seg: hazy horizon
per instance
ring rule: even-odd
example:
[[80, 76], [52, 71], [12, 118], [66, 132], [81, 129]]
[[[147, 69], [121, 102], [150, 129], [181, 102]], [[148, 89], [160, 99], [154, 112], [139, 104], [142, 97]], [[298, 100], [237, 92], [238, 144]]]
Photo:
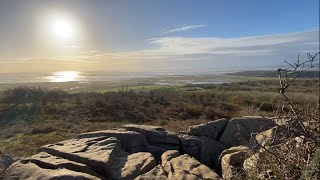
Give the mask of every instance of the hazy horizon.
[[0, 1], [0, 73], [15, 73], [19, 72], [40, 73], [45, 73], [61, 71], [78, 71], [82, 72], [101, 71], [114, 73], [129, 72], [137, 72], [152, 73], [157, 72], [199, 74], [206, 74], [215, 69], [222, 69], [230, 72], [240, 69], [273, 67], [283, 64], [284, 60], [295, 61], [299, 53], [303, 59], [306, 54], [319, 51], [319, 20], [318, 11], [319, 4], [318, 0], [302, 1], [222, 1], [203, 1], [199, 2], [183, 1], [163, 1], [151, 2], [146, 0], [130, 1], [96, 1], [70, 0], [50, 1], [29, 0], [25, 1], [11, 0], [9, 1]]

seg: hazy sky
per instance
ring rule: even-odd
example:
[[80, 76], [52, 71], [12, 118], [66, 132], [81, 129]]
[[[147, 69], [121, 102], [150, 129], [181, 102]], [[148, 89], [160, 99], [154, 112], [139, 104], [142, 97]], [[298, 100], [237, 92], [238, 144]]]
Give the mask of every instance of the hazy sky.
[[294, 60], [297, 55], [319, 50], [319, 0], [313, 0], [222, 0], [158, 0], [15, 0], [0, 0], [0, 72], [43, 72], [65, 70], [93, 71], [97, 70], [126, 72], [131, 71], [170, 71], [184, 72], [193, 71], [206, 72], [213, 68], [234, 68], [246, 66], [268, 66], [282, 64], [283, 60]]

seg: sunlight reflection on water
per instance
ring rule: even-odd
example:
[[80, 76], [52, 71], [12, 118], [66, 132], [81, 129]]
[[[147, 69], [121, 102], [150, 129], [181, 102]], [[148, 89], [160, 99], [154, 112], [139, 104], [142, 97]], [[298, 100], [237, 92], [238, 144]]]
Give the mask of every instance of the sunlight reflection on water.
[[46, 78], [48, 78], [50, 82], [63, 82], [78, 81], [80, 78], [80, 72], [76, 71], [58, 71], [60, 72], [55, 72], [50, 76]]

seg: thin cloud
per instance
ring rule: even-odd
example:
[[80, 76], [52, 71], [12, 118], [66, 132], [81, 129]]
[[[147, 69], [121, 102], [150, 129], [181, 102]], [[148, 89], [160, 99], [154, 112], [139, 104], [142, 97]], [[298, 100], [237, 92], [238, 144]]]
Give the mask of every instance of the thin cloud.
[[231, 65], [235, 66], [256, 65], [272, 65], [277, 64], [290, 57], [295, 57], [300, 53], [302, 54], [308, 52], [312, 53], [319, 50], [319, 30], [261, 36], [255, 36], [235, 38], [207, 37], [195, 38], [197, 37], [163, 37], [150, 39], [149, 42], [155, 48], [149, 49], [144, 49], [133, 51], [103, 52], [104, 51], [94, 50], [83, 52], [77, 55], [48, 57], [44, 58], [0, 58], [0, 71], [6, 72], [10, 70], [14, 71], [18, 64], [22, 69], [30, 66], [31, 70], [35, 64], [43, 64], [43, 67], [49, 68], [54, 67], [68, 67], [72, 68], [77, 67], [83, 70], [105, 70], [106, 67], [116, 69], [120, 69], [124, 66], [131, 71], [131, 65], [142, 71], [163, 70], [168, 70], [168, 67], [174, 67], [175, 71], [183, 70], [187, 71], [183, 68], [188, 68], [192, 71], [204, 72], [211, 68], [216, 68]]
[[290, 51], [294, 52], [301, 51], [305, 49], [314, 49], [318, 47], [319, 43], [317, 40], [319, 39], [319, 30], [315, 30], [317, 31], [312, 31], [272, 35], [260, 36], [256, 36], [236, 38], [229, 38], [207, 37], [202, 38], [188, 37], [166, 37], [156, 38], [150, 39], [150, 43], [158, 46], [159, 48], [147, 51], [150, 53], [172, 55], [205, 54], [219, 54], [223, 55], [252, 54], [256, 54], [280, 52], [286, 52]]
[[201, 24], [197, 25], [192, 25], [184, 26], [168, 30], [163, 33], [172, 33], [184, 31], [196, 29], [208, 26], [206, 25]]

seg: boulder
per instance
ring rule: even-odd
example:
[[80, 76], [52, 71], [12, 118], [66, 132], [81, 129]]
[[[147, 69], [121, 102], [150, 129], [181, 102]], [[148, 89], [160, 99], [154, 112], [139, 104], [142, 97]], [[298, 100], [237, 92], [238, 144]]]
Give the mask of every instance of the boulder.
[[71, 171], [81, 172], [83, 173], [92, 175], [96, 177], [101, 177], [100, 175], [90, 169], [87, 165], [80, 163], [79, 163], [65, 159], [55, 156], [49, 154], [45, 152], [41, 152], [37, 154], [28, 158], [21, 160], [21, 164], [22, 163], [26, 164], [30, 162], [37, 165], [38, 166], [45, 169], [67, 169]]
[[201, 155], [200, 162], [210, 167], [214, 167], [216, 170], [221, 171], [220, 169], [221, 169], [219, 161], [219, 157], [222, 152], [226, 149], [224, 145], [217, 141], [208, 137], [204, 136], [202, 136], [201, 139]]
[[167, 163], [168, 162], [172, 159], [179, 156], [181, 154], [176, 150], [169, 150], [162, 154], [161, 159], [161, 166], [162, 166], [164, 167]]
[[201, 155], [201, 141], [200, 137], [198, 137], [186, 134], [177, 134], [178, 138], [179, 136], [180, 144], [180, 152], [183, 154], [187, 154], [197, 159], [200, 159]]
[[31, 162], [26, 162], [26, 163], [19, 161], [10, 166], [8, 170], [5, 175], [5, 178], [9, 179], [22, 180], [31, 180], [35, 179], [40, 180], [54, 179], [69, 180], [95, 180], [102, 179], [85, 173], [74, 171], [72, 171], [68, 169], [63, 168], [53, 169], [48, 169], [42, 168], [39, 166]]
[[144, 135], [149, 143], [150, 144], [152, 145], [157, 144], [170, 144], [177, 145], [179, 144], [179, 140], [177, 136], [174, 133], [168, 132], [164, 129], [160, 127], [157, 126], [143, 125], [127, 124], [129, 125], [125, 125], [121, 128], [123, 128], [129, 131], [132, 131], [140, 133]]
[[186, 133], [191, 135], [198, 136], [204, 136], [209, 137], [215, 140], [219, 140], [219, 139], [223, 132], [225, 128], [229, 121], [230, 120], [224, 119], [220, 119], [218, 120], [212, 121], [198, 125], [192, 126], [190, 126], [188, 131], [186, 131]]
[[[288, 134], [285, 128], [280, 126], [277, 126], [262, 132], [256, 135], [255, 138], [256, 142], [260, 144], [262, 146], [271, 146], [279, 144], [283, 142], [284, 138], [288, 139], [289, 137], [288, 138], [289, 132]], [[258, 148], [260, 148], [260, 146], [258, 145], [252, 144], [254, 145]]]
[[109, 170], [109, 177], [112, 179], [117, 179], [130, 180], [135, 178], [140, 175], [148, 172], [154, 168], [157, 164], [154, 158], [150, 153], [140, 152], [141, 153], [136, 153], [125, 156], [120, 156], [113, 159], [112, 165]]
[[168, 179], [173, 179], [171, 180], [180, 179], [196, 180], [205, 179], [209, 179], [211, 180], [220, 179], [219, 175], [206, 166], [202, 164], [197, 160], [193, 158], [186, 154], [172, 159], [167, 163], [166, 164], [164, 168], [165, 171], [168, 175]]
[[244, 145], [248, 145], [251, 137], [251, 133], [259, 133], [266, 130], [276, 126], [276, 124], [273, 120], [264, 118], [254, 117], [245, 117], [241, 118], [235, 118], [231, 120], [230, 121], [227, 125], [219, 141], [227, 147], [227, 148], [235, 146]]
[[110, 137], [114, 137], [119, 140], [120, 140], [121, 145], [124, 150], [130, 152], [132, 148], [140, 147], [148, 145], [148, 143], [144, 135], [140, 133], [126, 130], [127, 129], [117, 128], [119, 129], [115, 129], [100, 131], [92, 132], [80, 134], [76, 137], [76, 139], [91, 138], [96, 138], [103, 137], [107, 138]]
[[134, 179], [136, 180], [167, 180], [168, 178], [167, 174], [166, 174], [161, 165], [158, 165], [150, 171], [137, 177], [137, 178]]
[[91, 168], [95, 171], [103, 175], [107, 175], [107, 171], [110, 167], [112, 162], [112, 158], [116, 156], [125, 156], [127, 153], [123, 152], [120, 146], [120, 142], [114, 137], [104, 139], [100, 137], [98, 138], [71, 139], [54, 144], [50, 144], [42, 147], [39, 150], [53, 155], [76, 162], [80, 163], [85, 164]]
[[243, 146], [239, 146], [235, 147], [232, 147], [223, 151], [221, 154], [219, 159], [221, 163], [222, 173], [224, 179], [235, 179], [239, 178], [240, 175], [241, 177], [241, 172], [243, 165], [243, 163], [247, 155], [250, 151], [251, 150], [247, 147]]

